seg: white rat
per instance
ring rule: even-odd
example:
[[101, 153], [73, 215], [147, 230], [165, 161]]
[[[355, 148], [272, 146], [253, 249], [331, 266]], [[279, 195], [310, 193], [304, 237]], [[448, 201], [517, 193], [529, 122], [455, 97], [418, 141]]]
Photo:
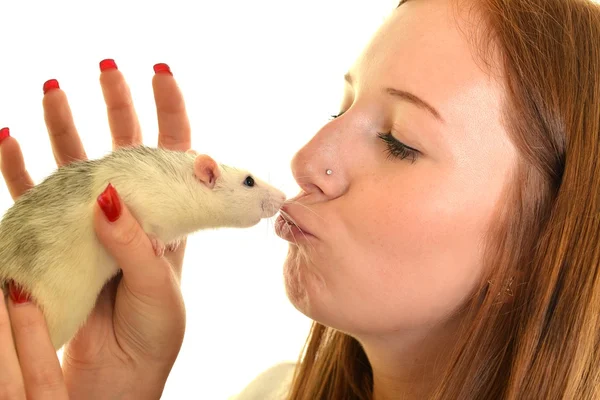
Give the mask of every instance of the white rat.
[[241, 228], [254, 226], [263, 218], [270, 218], [280, 209], [286, 198], [284, 193], [243, 170], [218, 164], [210, 156], [141, 146], [119, 149], [100, 159], [75, 162], [58, 169], [39, 184], [23, 194], [5, 214], [0, 224], [0, 285], [6, 291], [6, 284], [10, 279], [27, 292], [44, 313], [53, 345], [57, 350], [73, 337], [86, 320], [94, 306], [102, 288], [119, 270], [118, 265], [97, 239], [93, 224], [93, 210], [98, 195], [111, 183], [151, 240], [158, 256], [166, 247], [175, 248], [181, 238], [202, 229], [228, 227]]

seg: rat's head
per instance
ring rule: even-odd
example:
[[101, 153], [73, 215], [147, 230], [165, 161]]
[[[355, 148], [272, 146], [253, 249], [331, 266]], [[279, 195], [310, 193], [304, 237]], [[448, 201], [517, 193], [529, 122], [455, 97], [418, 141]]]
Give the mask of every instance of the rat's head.
[[286, 198], [284, 193], [255, 176], [248, 171], [216, 163], [214, 159], [207, 155], [191, 153], [195, 155], [194, 164], [194, 176], [204, 186], [203, 190], [209, 189], [212, 194], [211, 199], [215, 199], [213, 205], [221, 212], [219, 225], [234, 227], [249, 227], [255, 225], [263, 218], [273, 217], [281, 207]]

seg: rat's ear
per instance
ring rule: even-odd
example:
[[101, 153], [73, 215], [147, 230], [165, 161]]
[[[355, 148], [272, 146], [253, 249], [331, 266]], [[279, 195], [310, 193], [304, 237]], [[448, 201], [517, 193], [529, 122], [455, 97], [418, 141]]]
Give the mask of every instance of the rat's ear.
[[216, 179], [220, 177], [220, 171], [218, 166], [214, 159], [207, 155], [198, 155], [194, 161], [194, 174], [198, 180], [205, 184], [205, 185], [211, 189], [214, 188], [215, 183]]

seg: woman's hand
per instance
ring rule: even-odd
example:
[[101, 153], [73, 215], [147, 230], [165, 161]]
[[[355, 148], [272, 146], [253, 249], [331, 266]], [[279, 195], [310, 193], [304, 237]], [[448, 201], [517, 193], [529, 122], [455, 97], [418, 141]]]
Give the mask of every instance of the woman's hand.
[[23, 400], [28, 399], [32, 400], [49, 399], [64, 400], [68, 399], [67, 391], [58, 359], [50, 338], [44, 317], [39, 308], [20, 292], [18, 288], [12, 286], [10, 290], [11, 296], [6, 305], [4, 296], [0, 294], [0, 399]]
[[[185, 327], [185, 312], [179, 285], [185, 246], [184, 241], [175, 252], [165, 254], [165, 258], [150, 257], [145, 239], [138, 237], [135, 230], [119, 230], [124, 226], [130, 228], [134, 226], [124, 207], [123, 218], [110, 225], [105, 219], [95, 218], [98, 236], [121, 264], [122, 273], [105, 286], [91, 315], [85, 325], [65, 347], [63, 357], [64, 377], [71, 399], [116, 398], [159, 398], [168, 375], [180, 349]], [[156, 73], [152, 80], [157, 111], [160, 147], [176, 150], [189, 150], [191, 146], [190, 127], [181, 93], [168, 67], [164, 64], [156, 64]], [[113, 148], [142, 144], [142, 134], [128, 86], [112, 59], [100, 62], [100, 82], [105, 100], [113, 144]], [[86, 154], [74, 124], [66, 95], [52, 79], [44, 85], [43, 107], [45, 120], [57, 166], [64, 165], [74, 160], [85, 159]], [[33, 185], [25, 166], [18, 142], [9, 136], [0, 144], [1, 170], [11, 194], [15, 199]]]

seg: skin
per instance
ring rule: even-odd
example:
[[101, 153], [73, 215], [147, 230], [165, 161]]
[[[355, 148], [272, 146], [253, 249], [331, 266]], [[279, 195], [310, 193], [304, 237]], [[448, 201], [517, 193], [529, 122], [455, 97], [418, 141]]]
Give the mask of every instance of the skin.
[[[64, 349], [62, 370], [49, 338], [43, 315], [34, 303], [16, 304], [9, 298], [7, 314], [4, 304], [0, 304], [0, 399], [30, 399], [159, 398], [182, 343], [185, 326], [185, 310], [179, 287], [185, 242], [174, 252], [168, 252], [163, 258], [155, 255], [150, 241], [125, 206], [118, 221], [110, 224], [97, 206], [94, 220], [98, 238], [119, 263], [123, 273], [105, 287], [92, 314], [84, 327]], [[191, 144], [189, 123], [181, 93], [172, 75], [160, 72], [154, 76], [152, 82], [157, 109], [160, 147], [176, 150], [189, 150]], [[100, 82], [105, 100], [114, 148], [142, 143], [141, 131], [128, 87], [120, 70], [108, 70], [100, 74]], [[60, 88], [48, 92], [43, 99], [44, 116], [57, 165], [61, 166], [73, 160], [87, 158], [75, 126], [66, 95]], [[27, 171], [17, 139], [10, 137], [0, 143], [0, 170], [14, 200], [34, 184]], [[16, 350], [12, 342], [12, 334], [16, 342]]]
[[[395, 10], [349, 70], [353, 82], [346, 84], [340, 116], [328, 123], [296, 154], [292, 162], [293, 175], [303, 191], [286, 210], [290, 217], [313, 236], [294, 235], [285, 264], [285, 281], [288, 297], [297, 309], [314, 320], [352, 335], [363, 345], [374, 371], [375, 399], [423, 399], [436, 381], [460, 321], [456, 312], [472, 292], [482, 273], [482, 238], [491, 223], [509, 173], [516, 164], [516, 151], [500, 122], [501, 86], [480, 69], [472, 54], [472, 48], [454, 20], [450, 0], [413, 0]], [[386, 144], [377, 137], [377, 132], [391, 132], [396, 139], [421, 152], [417, 159], [390, 158], [386, 152]], [[445, 122], [441, 122], [426, 110], [384, 92], [389, 87], [416, 94], [437, 109]]]
[[[392, 13], [351, 68], [352, 82], [346, 86], [341, 115], [322, 128], [293, 158], [292, 171], [303, 191], [285, 212], [312, 235], [292, 243], [284, 266], [286, 291], [294, 306], [309, 317], [356, 337], [365, 349], [374, 371], [374, 399], [424, 399], [438, 376], [460, 318], [454, 313], [470, 294], [482, 273], [480, 241], [499, 203], [508, 172], [516, 163], [516, 153], [500, 123], [500, 100], [503, 90], [475, 64], [469, 45], [452, 18], [449, 0], [412, 0]], [[16, 381], [30, 393], [49, 392], [57, 399], [67, 390], [74, 398], [112, 398], [124, 390], [157, 398], [180, 346], [184, 317], [178, 284], [182, 253], [169, 260], [155, 257], [148, 239], [124, 206], [121, 219], [110, 225], [97, 208], [95, 224], [100, 239], [123, 267], [123, 279], [110, 285], [88, 326], [67, 349], [63, 374], [48, 340], [43, 320], [34, 305], [8, 306], [20, 350], [39, 343], [18, 361], [6, 330], [8, 316], [0, 313], [0, 379], [10, 375], [12, 380], [0, 380], [0, 389]], [[182, 100], [171, 75], [156, 76], [154, 82], [163, 147], [189, 149], [189, 130]], [[101, 74], [106, 101], [121, 105], [109, 113], [113, 140], [119, 144], [142, 142], [128, 90], [118, 70]], [[46, 118], [58, 163], [85, 156], [61, 90], [45, 95]], [[2, 171], [14, 197], [31, 184], [15, 140], [8, 139], [0, 145]], [[396, 139], [421, 152], [415, 161], [388, 157], [385, 144], [376, 134], [391, 131]], [[434, 106], [446, 122], [442, 123], [417, 106], [381, 91], [388, 87], [413, 92]], [[175, 309], [179, 324], [172, 328], [160, 320], [171, 317]], [[153, 317], [145, 324], [139, 318], [147, 313]], [[181, 136], [169, 136], [163, 132], [182, 132]], [[24, 319], [29, 330], [18, 329]], [[174, 103], [174, 111], [162, 108]]]

